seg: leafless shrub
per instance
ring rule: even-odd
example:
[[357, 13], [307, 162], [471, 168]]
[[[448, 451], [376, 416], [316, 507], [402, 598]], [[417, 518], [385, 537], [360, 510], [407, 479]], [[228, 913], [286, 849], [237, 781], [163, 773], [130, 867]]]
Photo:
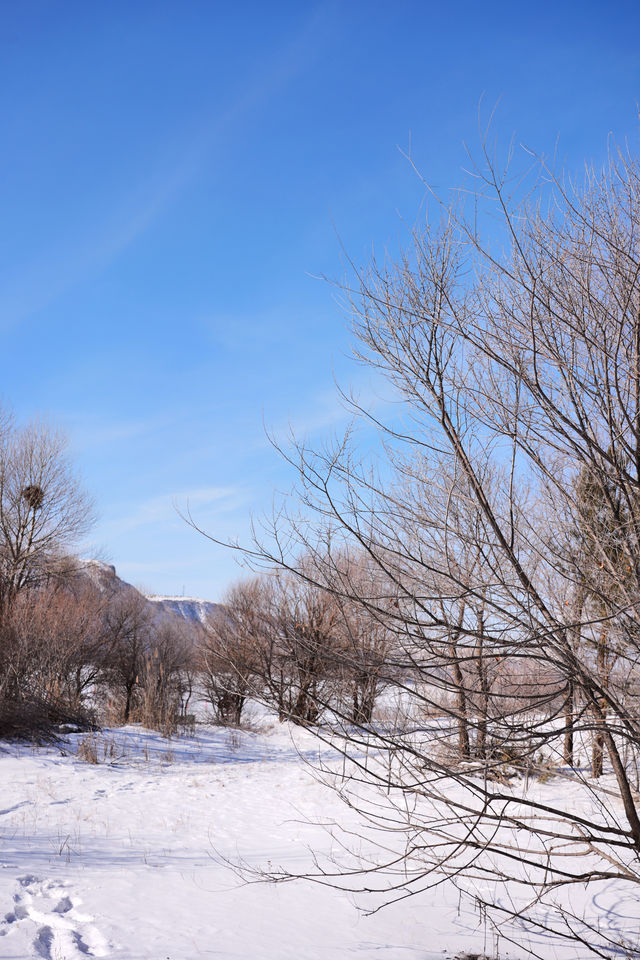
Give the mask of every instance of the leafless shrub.
[[90, 711], [81, 708], [70, 711], [57, 703], [27, 694], [17, 698], [4, 698], [0, 703], [0, 739], [13, 740], [32, 740], [36, 742], [50, 742], [58, 739], [58, 729], [70, 726], [75, 729], [94, 729], [95, 719]]
[[155, 628], [151, 642], [144, 657], [139, 683], [140, 689], [140, 701], [139, 718], [144, 725], [161, 731], [164, 736], [171, 736], [177, 731], [180, 714], [180, 707], [184, 690], [184, 676], [191, 662], [193, 650], [186, 636], [188, 628], [186, 624], [182, 630], [176, 625], [165, 624]]
[[101, 669], [105, 651], [105, 642], [101, 620], [103, 604], [96, 592], [84, 586], [74, 589], [72, 585], [51, 584], [22, 590], [2, 619], [3, 642], [0, 651], [0, 690], [3, 696], [14, 698], [29, 694], [67, 705], [69, 711], [82, 706], [87, 692], [95, 682]]

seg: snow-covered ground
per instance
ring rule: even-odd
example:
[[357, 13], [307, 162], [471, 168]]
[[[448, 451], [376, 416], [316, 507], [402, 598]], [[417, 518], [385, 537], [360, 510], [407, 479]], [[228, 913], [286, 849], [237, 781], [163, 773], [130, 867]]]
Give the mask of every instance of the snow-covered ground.
[[[315, 855], [329, 854], [332, 841], [326, 825], [334, 821], [357, 827], [357, 813], [346, 808], [332, 790], [314, 777], [307, 761], [317, 756], [318, 746], [313, 734], [297, 730], [293, 744], [288, 726], [275, 723], [259, 733], [200, 727], [196, 736], [168, 739], [134, 726], [92, 734], [71, 734], [60, 747], [32, 748], [5, 745], [0, 751], [0, 957], [69, 960], [93, 956], [137, 960], [195, 960], [203, 957], [230, 960], [431, 960], [477, 955], [524, 960], [528, 953], [524, 934], [521, 947], [496, 942], [482, 918], [447, 884], [367, 917], [359, 908], [375, 906], [374, 900], [304, 881], [278, 884], [244, 883], [225, 861], [241, 859], [254, 866], [282, 865], [292, 873], [310, 869]], [[536, 940], [536, 951], [547, 960], [584, 960], [584, 950], [543, 938]], [[613, 888], [608, 893], [614, 926], [621, 901]], [[96, 756], [98, 763], [89, 763], [79, 755]]]

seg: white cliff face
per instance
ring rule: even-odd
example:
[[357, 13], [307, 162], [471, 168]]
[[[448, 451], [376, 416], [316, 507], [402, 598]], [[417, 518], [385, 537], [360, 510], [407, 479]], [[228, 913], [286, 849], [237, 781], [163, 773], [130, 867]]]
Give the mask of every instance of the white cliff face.
[[186, 620], [206, 626], [207, 622], [220, 610], [220, 605], [215, 603], [197, 598], [179, 596], [175, 597], [147, 595], [147, 599], [156, 609], [180, 616]]

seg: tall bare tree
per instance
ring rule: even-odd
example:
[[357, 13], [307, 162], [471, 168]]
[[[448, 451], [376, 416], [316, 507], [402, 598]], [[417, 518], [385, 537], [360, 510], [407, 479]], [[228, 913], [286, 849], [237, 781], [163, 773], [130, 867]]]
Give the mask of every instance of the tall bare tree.
[[93, 522], [93, 508], [90, 500], [82, 489], [66, 452], [66, 440], [60, 432], [41, 422], [35, 422], [23, 427], [16, 426], [8, 417], [0, 427], [0, 611], [7, 608], [21, 589], [38, 584], [58, 574], [64, 567], [64, 557], [87, 531]]
[[256, 695], [261, 691], [259, 677], [262, 666], [268, 666], [267, 652], [269, 648], [267, 616], [264, 585], [260, 578], [256, 577], [238, 583], [227, 592], [219, 609], [206, 625], [198, 650], [198, 659], [201, 680], [207, 702], [213, 707], [216, 721], [223, 724], [240, 725], [246, 700], [251, 694]]
[[[640, 727], [640, 163], [614, 148], [603, 170], [587, 169], [582, 183], [572, 184], [540, 161], [530, 191], [484, 149], [472, 189], [449, 200], [433, 197], [437, 215], [417, 230], [397, 260], [373, 261], [346, 288], [359, 359], [385, 376], [394, 391], [394, 417], [385, 422], [352, 399], [353, 413], [384, 435], [386, 462], [379, 468], [364, 459], [351, 437], [316, 452], [300, 444], [289, 458], [301, 476], [293, 509], [279, 512], [270, 537], [255, 547], [256, 557], [360, 606], [394, 633], [396, 682], [413, 722], [365, 736], [343, 723], [343, 748], [364, 785], [383, 789], [376, 803], [365, 804], [367, 817], [407, 838], [403, 856], [393, 851], [390, 896], [404, 896], [446, 875], [466, 889], [470, 875], [486, 882], [484, 901], [499, 916], [512, 916], [577, 940], [603, 957], [611, 945], [604, 930], [571, 911], [569, 887], [615, 879], [632, 887], [640, 881], [640, 818], [638, 786]], [[345, 545], [365, 555], [380, 574], [378, 591], [364, 593], [342, 564]], [[590, 514], [575, 492], [585, 475], [603, 508]], [[506, 878], [520, 884], [530, 901], [510, 904], [499, 893]], [[537, 766], [567, 787], [548, 794], [531, 778]], [[484, 211], [501, 217], [489, 240], [480, 234]], [[295, 554], [312, 549], [321, 562], [301, 569]], [[594, 770], [584, 770], [585, 750], [594, 745]], [[575, 550], [575, 530], [579, 530], [589, 549]], [[624, 943], [629, 956], [640, 956], [639, 944]], [[529, 789], [508, 782], [521, 774]], [[324, 551], [314, 548], [324, 531]]]

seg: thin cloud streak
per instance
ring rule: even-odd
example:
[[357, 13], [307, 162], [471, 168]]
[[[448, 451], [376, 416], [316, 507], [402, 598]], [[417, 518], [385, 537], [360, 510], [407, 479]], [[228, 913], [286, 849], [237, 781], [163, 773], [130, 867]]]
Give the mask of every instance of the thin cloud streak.
[[[286, 444], [293, 438], [300, 440], [348, 424], [354, 416], [354, 410], [350, 405], [348, 398], [352, 398], [356, 405], [378, 417], [397, 411], [401, 398], [393, 398], [389, 396], [389, 386], [381, 381], [377, 383], [369, 377], [353, 384], [346, 396], [342, 396], [336, 387], [322, 391], [302, 410], [290, 415], [286, 420], [281, 419], [272, 426], [267, 422], [265, 440], [258, 447], [268, 446], [270, 439], [279, 444]], [[384, 385], [386, 396], [382, 395], [381, 390]]]
[[116, 445], [147, 436], [160, 430], [166, 430], [174, 426], [176, 422], [176, 417], [159, 417], [124, 420], [116, 420], [109, 422], [98, 422], [93, 418], [82, 417], [77, 415], [65, 418], [60, 418], [67, 426], [73, 449], [76, 454], [83, 454], [97, 448], [107, 448], [111, 449]]
[[101, 524], [96, 532], [99, 537], [121, 535], [143, 528], [161, 525], [174, 528], [185, 524], [180, 514], [188, 510], [196, 510], [203, 513], [207, 520], [219, 515], [231, 513], [246, 503], [247, 495], [238, 487], [210, 487], [182, 491], [154, 496], [136, 505], [127, 513], [115, 520], [107, 521]]

